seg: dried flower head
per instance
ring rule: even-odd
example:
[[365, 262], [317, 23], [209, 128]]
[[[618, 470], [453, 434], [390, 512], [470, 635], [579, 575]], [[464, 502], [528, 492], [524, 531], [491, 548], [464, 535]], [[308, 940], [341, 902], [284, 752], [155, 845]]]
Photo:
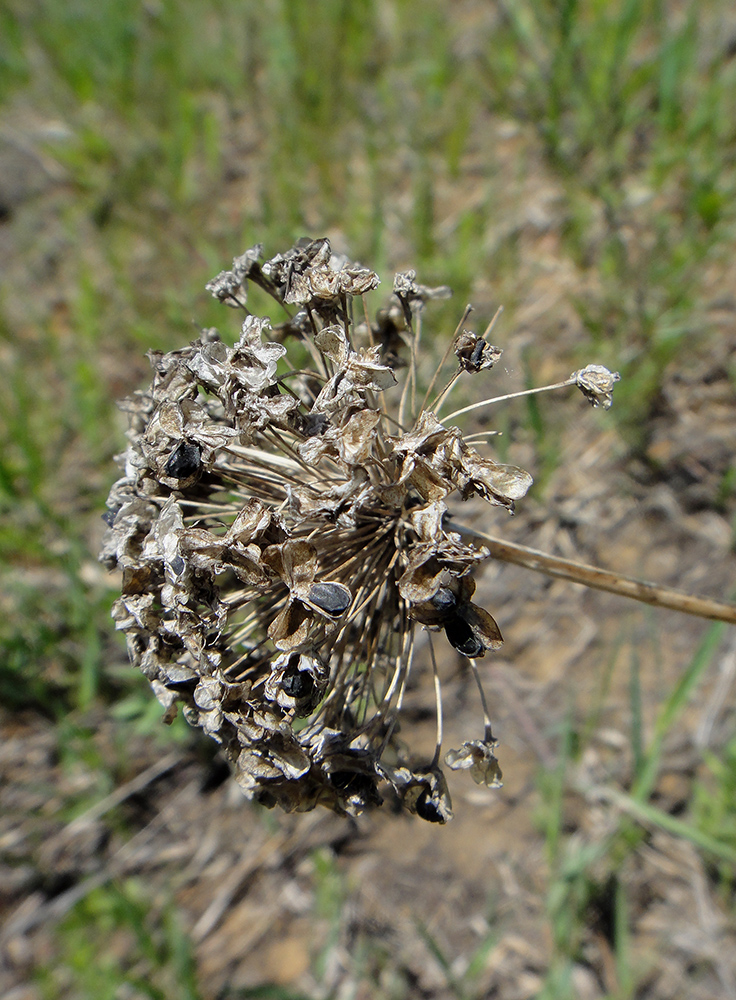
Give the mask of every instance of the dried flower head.
[[612, 396], [614, 384], [620, 380], [620, 374], [616, 372], [611, 372], [603, 366], [591, 364], [580, 370], [573, 373], [570, 377], [594, 407], [601, 406], [605, 409], [609, 409], [613, 401]]
[[[448, 518], [447, 498], [476, 496], [511, 511], [533, 482], [526, 470], [496, 462], [471, 446], [457, 427], [438, 416], [451, 387], [462, 374], [489, 370], [502, 353], [476, 334], [459, 326], [446, 354], [457, 359], [448, 385], [432, 399], [435, 377], [419, 403], [416, 364], [424, 306], [450, 290], [419, 285], [413, 271], [395, 276], [393, 301], [371, 322], [355, 323], [353, 300], [378, 286], [377, 274], [334, 254], [328, 240], [305, 241], [261, 264], [261, 246], [249, 250], [206, 286], [219, 301], [244, 311], [240, 337], [231, 347], [212, 329], [178, 352], [150, 354], [154, 375], [150, 387], [125, 402], [130, 422], [122, 475], [111, 490], [102, 560], [122, 571], [122, 592], [112, 616], [126, 635], [131, 660], [148, 678], [170, 722], [181, 704], [187, 719], [220, 743], [248, 797], [289, 810], [308, 810], [319, 804], [350, 815], [379, 803], [389, 787], [411, 813], [441, 823], [453, 815], [440, 761], [442, 733], [441, 688], [432, 635], [466, 658], [479, 686], [485, 726], [484, 740], [470, 740], [444, 758], [450, 768], [468, 768], [475, 780], [495, 788], [501, 783], [494, 741], [475, 660], [502, 644], [501, 631], [490, 613], [472, 602], [475, 570], [490, 553]], [[428, 636], [437, 701], [438, 739], [433, 759], [415, 760], [395, 737], [398, 716], [423, 637]], [[247, 311], [249, 281], [268, 292], [288, 316], [277, 328]], [[594, 365], [569, 379], [607, 406], [611, 388]]]

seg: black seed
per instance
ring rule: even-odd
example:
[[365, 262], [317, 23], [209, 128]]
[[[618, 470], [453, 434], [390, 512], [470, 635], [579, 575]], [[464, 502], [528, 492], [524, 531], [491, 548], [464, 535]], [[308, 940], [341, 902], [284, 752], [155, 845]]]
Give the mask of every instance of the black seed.
[[484, 349], [487, 345], [485, 340], [481, 338], [476, 344], [471, 355], [470, 362], [471, 365], [477, 367], [480, 365]]
[[271, 809], [279, 804], [278, 799], [274, 796], [272, 792], [265, 788], [260, 787], [255, 790], [253, 794], [255, 801], [267, 808]]
[[448, 611], [455, 607], [457, 602], [456, 596], [448, 587], [441, 587], [431, 600], [432, 605], [440, 612]]
[[109, 527], [113, 527], [116, 516], [116, 511], [108, 510], [101, 515], [102, 519]]
[[416, 803], [416, 813], [424, 820], [435, 823], [445, 823], [445, 818], [440, 811], [437, 803], [432, 798], [431, 788], [427, 787], [420, 794]]
[[198, 472], [201, 466], [201, 449], [197, 444], [185, 441], [181, 441], [168, 459], [164, 468], [164, 472], [167, 476], [178, 479], [186, 479]]
[[321, 610], [331, 616], [337, 617], [341, 615], [349, 608], [352, 601], [352, 596], [347, 588], [341, 585], [332, 583], [317, 583], [310, 586], [309, 600]]
[[377, 791], [375, 778], [363, 773], [344, 770], [335, 772], [330, 777], [331, 783], [343, 801], [362, 808], [372, 805], [381, 805], [381, 798]]
[[307, 437], [311, 437], [324, 434], [330, 425], [326, 415], [319, 413], [309, 413], [304, 416], [303, 422], [302, 431]]
[[179, 554], [171, 561], [171, 567], [174, 573], [178, 576], [183, 572], [185, 567], [185, 563], [183, 559]]
[[315, 685], [313, 677], [307, 671], [297, 671], [295, 674], [287, 675], [282, 679], [281, 686], [282, 690], [290, 697], [297, 699], [303, 699], [308, 697], [312, 694]]
[[334, 787], [342, 791], [354, 791], [358, 789], [361, 784], [365, 784], [366, 777], [354, 771], [346, 770], [333, 772], [331, 776], [331, 781]]
[[483, 656], [485, 648], [483, 644], [470, 627], [464, 620], [457, 616], [445, 625], [446, 636], [453, 647], [462, 654], [470, 658]]

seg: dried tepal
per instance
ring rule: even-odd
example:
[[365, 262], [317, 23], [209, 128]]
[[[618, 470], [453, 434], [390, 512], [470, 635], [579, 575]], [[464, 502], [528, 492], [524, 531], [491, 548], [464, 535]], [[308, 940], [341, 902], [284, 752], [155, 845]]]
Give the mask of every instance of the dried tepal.
[[[260, 245], [248, 251], [206, 286], [216, 298], [244, 315], [239, 340], [231, 347], [213, 329], [191, 345], [168, 354], [152, 352], [153, 384], [124, 403], [131, 422], [121, 476], [111, 491], [102, 561], [122, 571], [122, 595], [112, 611], [118, 628], [125, 632], [131, 661], [145, 673], [170, 722], [181, 702], [186, 718], [220, 743], [245, 794], [267, 805], [305, 811], [319, 804], [351, 816], [379, 803], [390, 788], [406, 809], [432, 822], [446, 822], [453, 813], [440, 761], [488, 786], [499, 786], [501, 773], [475, 661], [503, 642], [492, 614], [473, 603], [474, 572], [492, 553], [479, 535], [452, 525], [447, 499], [478, 496], [511, 512], [532, 484], [530, 473], [480, 453], [452, 422], [461, 410], [439, 419], [453, 383], [491, 369], [502, 353], [485, 338], [464, 328], [466, 310], [432, 384], [420, 392], [416, 367], [425, 306], [450, 290], [422, 286], [412, 271], [395, 275], [392, 298], [371, 323], [360, 299], [379, 285], [378, 275], [335, 254], [326, 239], [304, 242], [262, 263]], [[484, 735], [442, 755], [441, 690], [434, 642], [465, 657], [479, 684]], [[397, 721], [420, 643], [427, 635], [437, 703], [437, 746], [432, 760], [416, 760], [397, 737]], [[610, 407], [617, 374], [591, 364], [557, 385], [577, 385], [594, 406]], [[250, 313], [246, 299], [249, 281], [270, 293], [287, 318], [275, 325]], [[433, 393], [439, 372], [452, 362], [450, 383]]]

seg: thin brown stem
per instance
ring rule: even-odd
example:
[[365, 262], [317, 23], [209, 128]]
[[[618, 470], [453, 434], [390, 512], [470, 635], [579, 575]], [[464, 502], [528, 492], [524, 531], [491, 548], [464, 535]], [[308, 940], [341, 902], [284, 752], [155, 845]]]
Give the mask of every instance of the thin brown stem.
[[445, 387], [433, 402], [431, 408], [435, 415], [439, 417], [439, 412], [447, 397], [462, 373], [462, 369], [458, 369], [453, 375]]
[[433, 672], [433, 677], [435, 692], [437, 727], [437, 732], [435, 752], [430, 767], [434, 768], [438, 765], [440, 757], [443, 735], [443, 722], [442, 699], [441, 686], [431, 634], [429, 634], [429, 647]]
[[450, 355], [454, 347], [458, 336], [463, 325], [467, 319], [473, 308], [469, 303], [465, 309], [441, 360], [435, 371], [424, 396], [422, 403], [420, 412], [426, 409], [428, 400], [441, 371]]
[[525, 546], [500, 540], [477, 530], [453, 524], [454, 528], [464, 534], [472, 535], [482, 540], [494, 558], [521, 566], [550, 576], [569, 580], [591, 588], [609, 592], [655, 606], [669, 609], [695, 616], [736, 625], [736, 605], [720, 602], [712, 599], [687, 594], [651, 583], [571, 560], [549, 555]]
[[490, 334], [493, 330], [496, 324], [504, 309], [503, 305], [500, 305], [497, 310], [484, 332], [483, 335], [483, 340], [487, 339]]
[[492, 725], [485, 694], [481, 681], [476, 661], [471, 657], [469, 661], [476, 683], [479, 692], [484, 718], [484, 740], [487, 742], [493, 742]]
[[491, 397], [486, 399], [459, 409], [449, 414], [443, 418], [445, 423], [459, 416], [495, 403], [567, 387], [575, 385], [575, 378], [568, 378], [568, 379], [548, 385], [510, 393], [495, 397]]

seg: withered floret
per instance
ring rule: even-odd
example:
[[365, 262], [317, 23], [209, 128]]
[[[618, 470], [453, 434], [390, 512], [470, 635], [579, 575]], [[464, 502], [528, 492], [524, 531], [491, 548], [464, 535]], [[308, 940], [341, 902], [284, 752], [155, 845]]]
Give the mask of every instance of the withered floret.
[[445, 756], [445, 762], [451, 770], [468, 769], [474, 782], [493, 788], [502, 787], [502, 773], [494, 752], [499, 744], [494, 740], [474, 740], [463, 743], [459, 750], [449, 750]]
[[575, 383], [594, 407], [601, 406], [605, 409], [609, 409], [613, 403], [612, 395], [614, 386], [620, 379], [620, 373], [612, 372], [603, 366], [591, 364], [582, 369], [571, 374], [570, 378], [575, 380]]
[[501, 349], [487, 343], [485, 339], [470, 331], [463, 330], [456, 340], [454, 352], [458, 359], [461, 369], [470, 373], [475, 373], [492, 368], [503, 354]]

